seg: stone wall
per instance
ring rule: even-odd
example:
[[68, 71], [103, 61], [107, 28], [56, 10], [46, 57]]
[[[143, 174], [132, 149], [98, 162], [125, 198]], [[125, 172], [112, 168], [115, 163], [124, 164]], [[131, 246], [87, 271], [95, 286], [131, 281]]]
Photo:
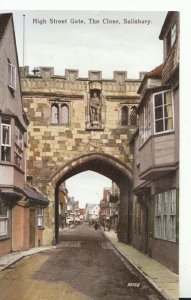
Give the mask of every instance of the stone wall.
[[[139, 98], [137, 91], [140, 84], [140, 80], [127, 80], [124, 76], [118, 77], [118, 72], [114, 72], [115, 76], [113, 80], [105, 80], [91, 81], [87, 78], [77, 78], [79, 72], [74, 73], [72, 79], [66, 77], [71, 75], [68, 69], [65, 76], [55, 76], [52, 68], [41, 68], [41, 73], [37, 75], [30, 75], [27, 68], [21, 70], [21, 83], [23, 95], [23, 105], [30, 122], [28, 129], [27, 173], [32, 178], [33, 184], [47, 194], [52, 202], [47, 209], [47, 217], [49, 225], [49, 230], [54, 221], [54, 191], [55, 185], [51, 186], [50, 177], [55, 174], [69, 162], [74, 160], [82, 155], [90, 153], [106, 153], [118, 159], [128, 167], [131, 167], [132, 157], [130, 153], [129, 140], [136, 128], [136, 126], [128, 124], [121, 126], [121, 109], [125, 104], [128, 108], [128, 118], [130, 118], [131, 107], [139, 105]], [[101, 112], [100, 116], [100, 120], [92, 124], [90, 118], [90, 113], [89, 104], [92, 90], [98, 91], [101, 103], [100, 108]], [[68, 124], [53, 124], [51, 114], [52, 104], [60, 108], [65, 103], [69, 110]], [[92, 75], [92, 71], [88, 73], [91, 78]], [[50, 220], [52, 215], [53, 221]]]

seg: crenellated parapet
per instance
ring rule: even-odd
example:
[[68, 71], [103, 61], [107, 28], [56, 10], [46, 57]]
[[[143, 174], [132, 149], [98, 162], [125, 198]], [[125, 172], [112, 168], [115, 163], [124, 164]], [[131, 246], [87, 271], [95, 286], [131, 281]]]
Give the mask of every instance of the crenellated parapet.
[[33, 74], [29, 74], [29, 67], [20, 67], [21, 82], [22, 88], [24, 94], [29, 92], [38, 93], [60, 93], [64, 94], [73, 93], [77, 93], [82, 94], [89, 91], [89, 83], [96, 85], [98, 81], [102, 86], [102, 93], [106, 95], [106, 96], [110, 94], [116, 95], [131, 96], [137, 96], [137, 91], [139, 87], [141, 80], [141, 73], [139, 79], [127, 79], [127, 71], [114, 71], [113, 75], [113, 79], [102, 79], [102, 71], [88, 71], [88, 77], [86, 78], [79, 77], [79, 70], [71, 69], [65, 69], [65, 75], [63, 76], [54, 75], [54, 68], [50, 67], [40, 67], [33, 70]]

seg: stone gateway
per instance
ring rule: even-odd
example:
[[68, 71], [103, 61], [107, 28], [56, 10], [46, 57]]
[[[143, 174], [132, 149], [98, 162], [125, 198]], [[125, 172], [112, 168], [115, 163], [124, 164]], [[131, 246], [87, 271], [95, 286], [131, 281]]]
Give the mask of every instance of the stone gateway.
[[[28, 129], [28, 148], [27, 159], [28, 177], [33, 185], [37, 187], [47, 195], [50, 201], [50, 205], [45, 212], [44, 244], [49, 244], [57, 241], [57, 191], [61, 183], [74, 175], [87, 170], [93, 170], [110, 178], [119, 185], [121, 194], [121, 215], [127, 214], [128, 200], [130, 192], [132, 155], [130, 154], [129, 141], [137, 126], [135, 110], [139, 102], [139, 97], [137, 93], [141, 80], [128, 80], [126, 72], [114, 71], [114, 79], [108, 80], [101, 79], [101, 71], [89, 71], [88, 78], [80, 78], [77, 70], [66, 70], [65, 76], [54, 76], [54, 69], [50, 67], [43, 67], [33, 74], [29, 74], [28, 66], [20, 69], [24, 108], [29, 118], [30, 123]], [[121, 239], [128, 241], [126, 224]]]

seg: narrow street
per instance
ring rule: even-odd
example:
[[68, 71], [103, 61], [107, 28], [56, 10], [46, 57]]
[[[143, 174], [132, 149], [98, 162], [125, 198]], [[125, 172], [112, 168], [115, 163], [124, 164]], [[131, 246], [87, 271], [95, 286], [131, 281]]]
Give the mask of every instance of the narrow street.
[[97, 230], [87, 225], [80, 225], [72, 229], [65, 229], [60, 235], [61, 242], [56, 249], [51, 250], [22, 259], [8, 269], [6, 269], [0, 273], [0, 299], [3, 300], [60, 300], [101, 300], [152, 299], [154, 300], [163, 299], [147, 282], [144, 278], [119, 256], [118, 252], [113, 247], [105, 238], [101, 230]]

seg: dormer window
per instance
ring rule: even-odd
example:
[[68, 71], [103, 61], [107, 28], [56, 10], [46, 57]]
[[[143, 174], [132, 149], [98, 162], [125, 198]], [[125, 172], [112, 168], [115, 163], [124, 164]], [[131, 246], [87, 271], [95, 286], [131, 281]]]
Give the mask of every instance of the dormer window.
[[15, 90], [16, 88], [16, 67], [9, 62], [8, 63], [8, 84], [11, 89]]

